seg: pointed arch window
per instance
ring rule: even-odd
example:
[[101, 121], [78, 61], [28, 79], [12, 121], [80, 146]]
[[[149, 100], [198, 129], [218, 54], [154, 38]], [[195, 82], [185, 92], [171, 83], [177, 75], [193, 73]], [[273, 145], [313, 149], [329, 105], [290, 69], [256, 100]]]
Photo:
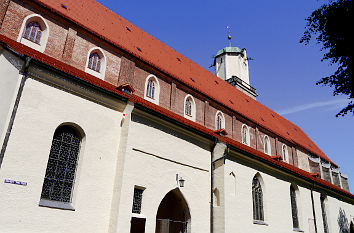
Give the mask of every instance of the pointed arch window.
[[191, 99], [188, 98], [185, 102], [185, 114], [188, 116], [192, 116], [192, 104]]
[[97, 72], [100, 72], [101, 66], [101, 59], [100, 55], [96, 52], [94, 52], [90, 54], [88, 64], [88, 68]]
[[42, 35], [42, 31], [41, 27], [38, 22], [34, 21], [32, 21], [26, 25], [26, 28], [23, 37], [24, 38], [33, 42], [37, 44], [40, 44], [41, 37]]
[[244, 125], [243, 124], [241, 132], [242, 136], [241, 134], [242, 138], [242, 143], [248, 145], [250, 145], [250, 141], [249, 130], [248, 126]]
[[289, 158], [287, 146], [285, 145], [282, 146], [282, 151], [283, 159], [285, 162], [289, 162]]
[[255, 220], [264, 221], [264, 217], [263, 198], [263, 193], [261, 185], [259, 180], [256, 175], [253, 179], [252, 184], [252, 189], [253, 207], [253, 219]]
[[271, 149], [269, 137], [266, 135], [264, 138], [264, 153], [270, 155], [271, 155]]
[[62, 126], [57, 129], [54, 134], [51, 147], [41, 195], [41, 199], [53, 201], [66, 203], [70, 203], [71, 201], [73, 187], [79, 152], [81, 140], [81, 136], [77, 132], [75, 129], [69, 126]]
[[299, 227], [298, 210], [297, 206], [297, 202], [296, 191], [295, 189], [291, 184], [290, 189], [290, 194], [291, 204], [292, 216], [293, 228], [294, 228], [298, 229]]
[[224, 129], [225, 127], [225, 119], [223, 113], [221, 111], [217, 111], [215, 119], [215, 126], [216, 130]]
[[325, 196], [321, 195], [320, 199], [321, 205], [322, 218], [323, 220], [324, 233], [328, 233], [329, 232], [328, 229], [327, 215], [326, 210], [326, 200]]
[[146, 95], [146, 96], [151, 98], [154, 99], [155, 97], [155, 88], [156, 84], [155, 84], [154, 80], [150, 79], [148, 82], [147, 86]]

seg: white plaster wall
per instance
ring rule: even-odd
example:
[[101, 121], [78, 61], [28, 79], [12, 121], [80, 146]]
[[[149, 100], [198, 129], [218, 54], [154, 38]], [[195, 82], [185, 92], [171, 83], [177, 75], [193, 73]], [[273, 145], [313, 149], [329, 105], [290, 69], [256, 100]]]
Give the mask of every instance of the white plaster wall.
[[[107, 108], [82, 98], [28, 78], [26, 82], [0, 173], [0, 205], [1, 209], [0, 216], [1, 232], [55, 232], [96, 233], [108, 231], [109, 218], [111, 205], [113, 180], [120, 134], [120, 127], [121, 113]], [[38, 206], [54, 130], [64, 122], [71, 122], [80, 126], [84, 131], [86, 135], [80, 151], [73, 193], [73, 205], [76, 211], [55, 209]], [[28, 186], [23, 186], [3, 183], [4, 179], [28, 182]]]
[[[204, 232], [206, 233], [210, 231], [210, 175], [209, 171], [210, 165], [210, 152], [202, 147], [192, 143], [193, 139], [189, 137], [181, 138], [179, 133], [174, 134], [172, 130], [167, 132], [156, 128], [156, 124], [148, 121], [147, 124], [137, 121], [133, 118], [129, 131], [129, 135], [126, 158], [124, 167], [118, 223], [118, 232], [123, 233], [129, 233], [130, 229], [130, 222], [132, 215], [133, 191], [135, 185], [146, 188], [143, 193], [141, 217], [146, 218], [146, 222], [145, 233], [151, 233], [155, 232], [156, 216], [160, 203], [166, 194], [177, 187], [176, 174], [185, 178], [185, 187], [180, 189], [189, 207], [191, 216], [191, 232]], [[155, 157], [154, 155], [163, 157], [164, 159]], [[137, 151], [132, 149], [138, 149], [144, 152]], [[193, 166], [200, 169], [193, 168], [188, 166]], [[150, 153], [155, 155], [145, 154]]]
[[[224, 56], [218, 56], [220, 57], [216, 58], [215, 75], [224, 80], [226, 79], [225, 74], [225, 60]], [[223, 62], [220, 61], [222, 60]]]
[[[251, 168], [230, 160], [226, 160], [225, 177], [225, 233], [240, 232], [245, 232], [256, 233], [269, 232], [280, 233], [293, 232], [290, 198], [290, 187], [291, 183], [262, 172], [256, 169]], [[257, 172], [259, 172], [265, 184], [263, 188], [264, 198], [264, 209], [265, 221], [269, 226], [253, 224], [252, 183], [252, 179]], [[300, 228], [305, 232], [311, 232], [310, 229], [309, 219], [313, 219], [311, 196], [311, 190], [298, 185], [299, 191], [297, 202]], [[339, 211], [339, 207], [344, 208], [348, 216], [354, 216], [354, 206], [350, 204], [340, 201], [335, 198], [329, 197], [328, 205], [329, 213], [328, 219], [330, 226], [330, 233], [339, 232], [337, 221]], [[313, 191], [315, 207], [318, 232], [323, 232], [323, 226], [320, 201], [320, 193]], [[231, 172], [235, 174], [235, 178], [229, 176]]]
[[250, 84], [249, 80], [248, 69], [248, 65], [246, 66], [243, 65], [243, 59], [240, 55], [234, 56], [236, 55], [226, 55], [224, 59], [226, 60], [226, 66], [227, 72], [226, 70], [227, 75], [226, 79], [228, 79], [232, 77], [232, 76], [236, 76], [238, 77], [248, 84]]
[[3, 139], [7, 129], [7, 124], [9, 120], [11, 113], [12, 108], [15, 100], [20, 79], [19, 70], [22, 66], [23, 62], [19, 59], [10, 53], [0, 47], [0, 145], [2, 145]]
[[[327, 199], [327, 209], [328, 207], [327, 214], [327, 219], [329, 227], [329, 233], [335, 233], [340, 232], [338, 222], [337, 222], [339, 215], [339, 210], [340, 208], [344, 210], [347, 218], [348, 220], [348, 225], [352, 220], [354, 223], [354, 206], [348, 203], [343, 202], [335, 198], [328, 196]], [[321, 229], [323, 229], [322, 216], [321, 214], [321, 221], [319, 225], [320, 225]], [[349, 228], [349, 224], [348, 226], [348, 230]]]

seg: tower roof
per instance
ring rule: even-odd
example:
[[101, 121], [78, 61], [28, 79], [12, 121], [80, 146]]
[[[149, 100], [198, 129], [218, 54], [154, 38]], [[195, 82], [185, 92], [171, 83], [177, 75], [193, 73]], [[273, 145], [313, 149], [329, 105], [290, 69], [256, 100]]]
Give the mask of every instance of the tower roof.
[[244, 49], [240, 49], [239, 47], [226, 47], [218, 51], [216, 55], [214, 56], [217, 57], [225, 53], [241, 53], [246, 49], [242, 48]]

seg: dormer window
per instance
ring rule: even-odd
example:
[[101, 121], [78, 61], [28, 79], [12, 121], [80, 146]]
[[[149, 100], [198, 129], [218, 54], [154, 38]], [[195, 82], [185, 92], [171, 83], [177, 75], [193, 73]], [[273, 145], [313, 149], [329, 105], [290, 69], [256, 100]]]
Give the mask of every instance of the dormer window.
[[25, 32], [23, 36], [23, 38], [24, 38], [33, 42], [37, 44], [41, 44], [40, 43], [42, 32], [42, 30], [38, 22], [31, 22], [27, 24]]
[[88, 52], [86, 64], [85, 71], [86, 72], [101, 79], [104, 79], [105, 75], [106, 65], [106, 58], [102, 49], [95, 47], [97, 48], [93, 48]]
[[145, 87], [144, 98], [145, 99], [153, 103], [158, 105], [159, 103], [159, 96], [160, 88], [159, 83], [157, 77], [153, 75], [149, 75], [146, 79], [145, 83]]
[[101, 58], [98, 54], [98, 53], [94, 52], [96, 53], [91, 53], [89, 58], [88, 67], [88, 68], [93, 70], [97, 72], [100, 72], [101, 64]]

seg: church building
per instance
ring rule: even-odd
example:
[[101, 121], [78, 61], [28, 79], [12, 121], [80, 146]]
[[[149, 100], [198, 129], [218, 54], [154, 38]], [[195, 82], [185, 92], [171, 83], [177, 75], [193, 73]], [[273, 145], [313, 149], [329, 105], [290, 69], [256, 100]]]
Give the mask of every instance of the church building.
[[0, 233], [22, 232], [85, 233], [287, 233], [295, 232], [314, 233], [354, 233], [354, 195], [349, 191], [348, 177], [299, 127], [257, 101], [257, 91], [251, 84], [246, 49], [237, 47], [216, 48], [214, 61], [215, 73], [211, 73], [94, 0], [0, 0]]

